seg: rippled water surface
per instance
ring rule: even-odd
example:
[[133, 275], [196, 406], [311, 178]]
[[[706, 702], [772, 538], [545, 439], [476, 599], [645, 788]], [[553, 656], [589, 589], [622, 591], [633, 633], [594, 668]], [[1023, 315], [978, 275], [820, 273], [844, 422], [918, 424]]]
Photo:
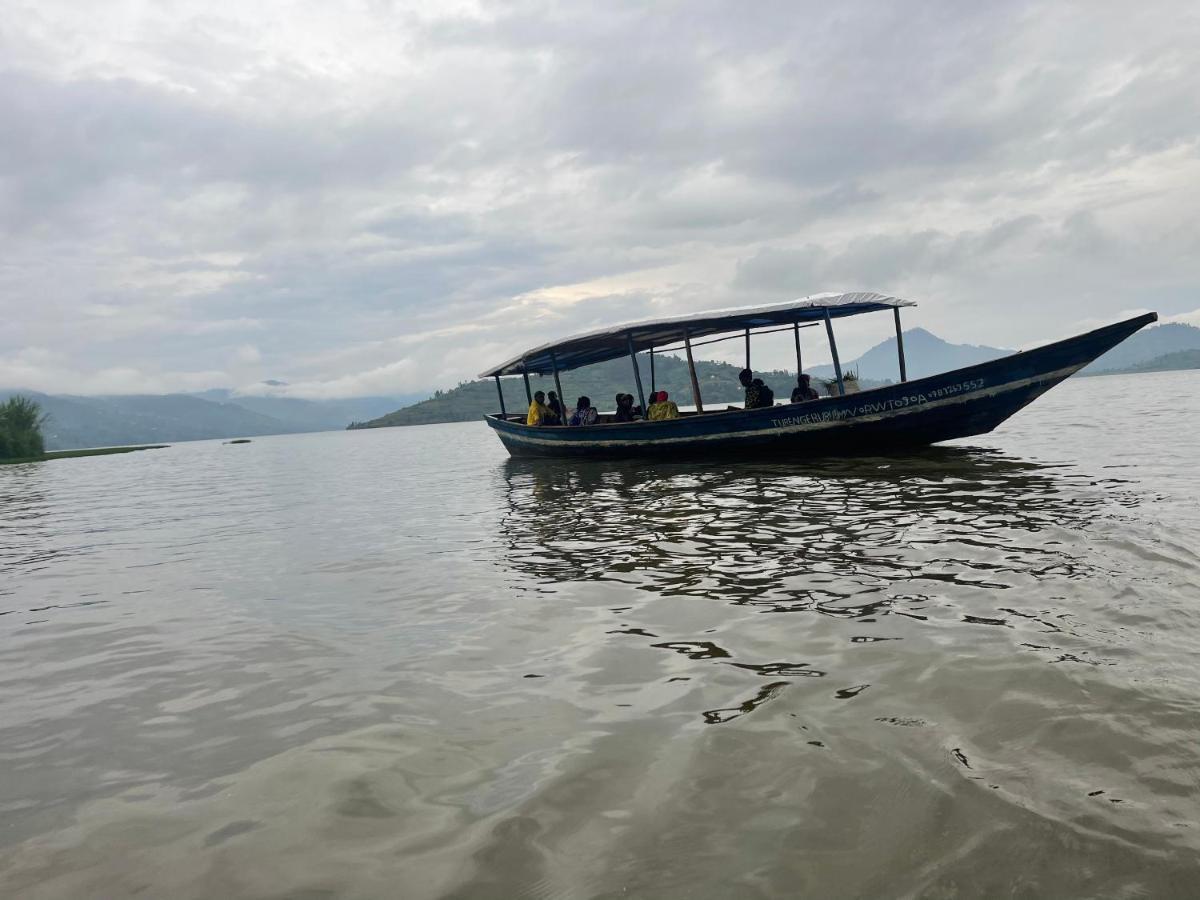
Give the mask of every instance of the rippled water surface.
[[511, 461], [482, 423], [265, 438], [238, 447], [209, 441], [136, 454], [0, 468], [0, 897], [35, 898], [1165, 897], [1200, 894], [1200, 478], [1196, 477], [1200, 374], [1070, 380], [993, 435], [910, 458], [670, 465]]

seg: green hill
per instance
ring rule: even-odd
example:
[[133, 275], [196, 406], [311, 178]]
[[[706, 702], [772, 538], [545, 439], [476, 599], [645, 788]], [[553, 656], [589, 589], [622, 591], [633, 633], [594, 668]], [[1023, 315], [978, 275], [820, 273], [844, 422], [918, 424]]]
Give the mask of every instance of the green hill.
[[1149, 361], [1133, 367], [1131, 371], [1138, 372], [1170, 371], [1177, 370], [1200, 369], [1200, 349], [1189, 349], [1164, 354]]
[[[1165, 323], [1142, 330], [1101, 356], [1082, 370], [1082, 374], [1098, 374], [1135, 371], [1151, 371], [1141, 366], [1156, 364], [1162, 358], [1192, 351], [1200, 351], [1200, 328], [1182, 323]], [[1181, 366], [1176, 365], [1171, 368], [1192, 368], [1187, 365]]]
[[1200, 369], [1200, 349], [1188, 349], [1163, 354], [1152, 359], [1122, 369], [1093, 372], [1086, 372], [1083, 374], [1096, 375], [1131, 374], [1154, 372]]
[[211, 402], [191, 395], [137, 395], [81, 396], [48, 395], [31, 391], [13, 392], [0, 389], [0, 402], [13, 393], [21, 393], [37, 402], [47, 417], [43, 430], [47, 450], [55, 450], [136, 444], [152, 444], [213, 438], [224, 438], [287, 433], [303, 429], [231, 404]]
[[[498, 411], [499, 402], [494, 381], [464, 382], [451, 390], [437, 392], [429, 399], [366, 422], [351, 424], [350, 429], [385, 427], [474, 420]], [[617, 392], [637, 393], [629, 359], [619, 359], [562, 374], [561, 379], [567, 407], [572, 408], [580, 395], [587, 395], [599, 410], [612, 410]], [[696, 365], [701, 395], [707, 407], [741, 402], [744, 394], [737, 377], [740, 367], [722, 362], [698, 361]], [[692, 394], [686, 361], [678, 357], [655, 355], [655, 387], [665, 391], [681, 406], [692, 405]], [[777, 400], [787, 400], [795, 383], [795, 374], [787, 371], [755, 372], [774, 390]], [[506, 408], [509, 413], [523, 412], [527, 407], [523, 383], [520, 378], [502, 379]], [[553, 378], [530, 378], [532, 391], [555, 390]], [[651, 388], [648, 357], [639, 356], [644, 390], [648, 396]]]

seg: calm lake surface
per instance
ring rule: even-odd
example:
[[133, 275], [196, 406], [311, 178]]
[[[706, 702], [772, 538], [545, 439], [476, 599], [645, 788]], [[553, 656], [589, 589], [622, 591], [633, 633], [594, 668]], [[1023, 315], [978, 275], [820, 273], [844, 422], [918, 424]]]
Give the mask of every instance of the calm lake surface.
[[1070, 380], [994, 434], [908, 458], [735, 465], [513, 462], [482, 423], [182, 444], [160, 451], [0, 468], [0, 896], [7, 898], [249, 898], [1196, 897], [1200, 891], [1200, 372]]

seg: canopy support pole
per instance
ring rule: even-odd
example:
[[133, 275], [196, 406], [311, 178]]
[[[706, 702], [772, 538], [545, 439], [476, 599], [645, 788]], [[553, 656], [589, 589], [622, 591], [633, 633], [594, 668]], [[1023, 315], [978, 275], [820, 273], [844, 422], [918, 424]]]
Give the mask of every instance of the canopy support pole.
[[825, 321], [833, 362], [838, 387], [839, 395], [845, 396], [844, 382], [838, 354], [833, 330], [831, 317], [827, 307], [825, 310]]
[[505, 405], [504, 397], [501, 383], [500, 376], [496, 374], [495, 379], [496, 385], [499, 397], [501, 415], [501, 419], [505, 419], [507, 415]]
[[798, 322], [794, 324], [794, 337], [797, 368], [797, 376], [798, 380], [803, 371], [800, 338], [800, 327]]
[[745, 369], [750, 369], [751, 365], [750, 328], [745, 328]]
[[698, 413], [703, 413], [703, 406], [692, 351], [689, 333], [685, 326], [683, 333], [694, 403]]
[[533, 399], [530, 384], [528, 372], [525, 368], [525, 364], [522, 360], [522, 373], [524, 382], [525, 390], [527, 397], [527, 402], [532, 406]]
[[902, 383], [907, 381], [906, 367], [903, 340], [899, 307], [894, 307], [894, 313], [898, 355], [900, 379]]
[[647, 408], [646, 406], [642, 382], [640, 375], [640, 369], [637, 360], [631, 333], [627, 338], [628, 346], [638, 393], [639, 402], [644, 415]]
[[[553, 375], [556, 389], [559, 401], [561, 405], [561, 412], [565, 413], [566, 407], [563, 392], [560, 381], [559, 372], [555, 353], [552, 350], [550, 354], [552, 363]], [[554, 409], [556, 415], [560, 415], [560, 409]], [[560, 421], [560, 424], [564, 425], [567, 423]]]
[[654, 349], [651, 347], [649, 352], [650, 368], [651, 394], [656, 394], [655, 366], [654, 359]]

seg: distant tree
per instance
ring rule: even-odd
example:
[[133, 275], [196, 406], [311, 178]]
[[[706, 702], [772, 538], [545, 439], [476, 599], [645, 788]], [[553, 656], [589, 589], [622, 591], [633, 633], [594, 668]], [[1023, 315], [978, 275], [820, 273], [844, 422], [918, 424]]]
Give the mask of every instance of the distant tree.
[[42, 456], [45, 451], [42, 430], [46, 417], [37, 403], [29, 398], [18, 396], [13, 396], [0, 406], [0, 459], [16, 459]]

